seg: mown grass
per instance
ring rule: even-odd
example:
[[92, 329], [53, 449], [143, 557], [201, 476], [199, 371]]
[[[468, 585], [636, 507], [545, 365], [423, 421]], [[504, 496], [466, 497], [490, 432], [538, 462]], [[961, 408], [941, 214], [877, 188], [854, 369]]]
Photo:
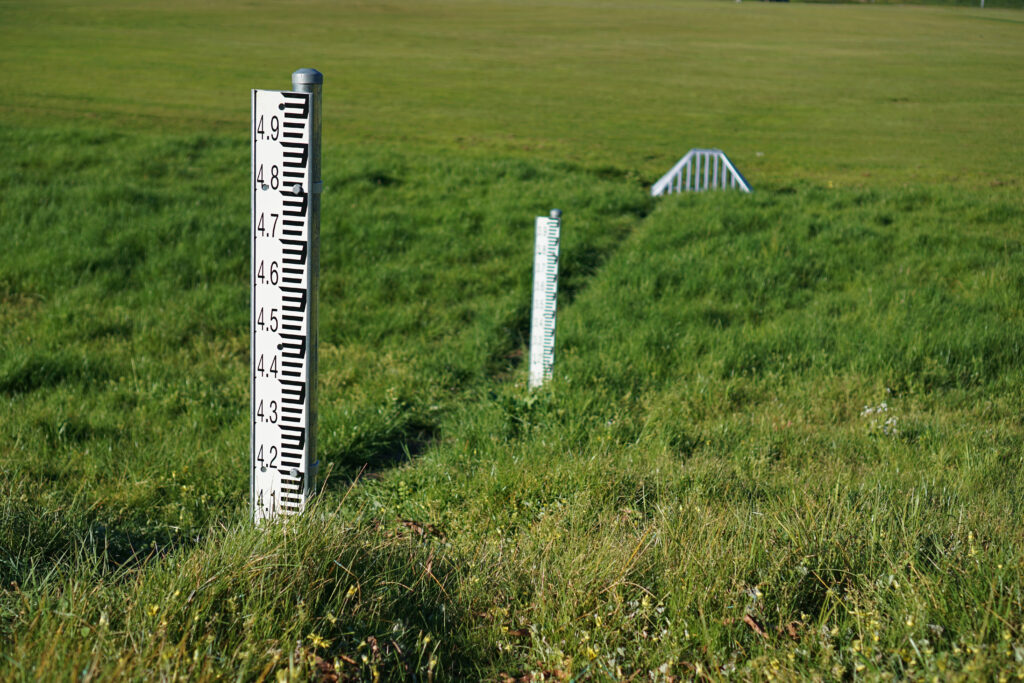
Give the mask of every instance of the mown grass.
[[687, 0], [520, 2], [453, 0], [381, 3], [310, 0], [286, 4], [257, 0], [246, 4], [185, 0], [173, 4], [120, 0], [0, 2], [0, 48], [7, 94], [0, 103], [0, 117], [18, 123], [81, 121], [131, 129], [236, 134], [247, 126], [249, 88], [286, 88], [291, 72], [309, 64], [325, 73], [325, 138], [526, 156], [629, 169], [657, 178], [691, 147], [723, 148], [747, 176], [786, 185], [795, 175], [820, 182], [865, 183], [946, 182], [1020, 185], [1018, 160], [1024, 153], [1021, 14], [1018, 10], [937, 7], [822, 5]]
[[[5, 55], [33, 54], [58, 77], [30, 89], [26, 64], [11, 62], [0, 130], [0, 325], [0, 678], [7, 680], [125, 679], [360, 680], [654, 679], [991, 679], [1024, 674], [1021, 452], [1024, 209], [1017, 160], [1019, 87], [1013, 22], [978, 22], [972, 13], [937, 9], [786, 7], [731, 3], [567, 4], [530, 10], [499, 4], [304, 5], [323, 19], [281, 43], [286, 66], [233, 59], [230, 71], [197, 68], [280, 34], [281, 8], [68, 6], [2, 4]], [[244, 101], [229, 92], [270, 86], [309, 57], [332, 78], [347, 58], [351, 98], [330, 100], [325, 136], [320, 348], [322, 494], [303, 518], [257, 530], [248, 523], [247, 178]], [[533, 218], [556, 206], [564, 211], [555, 381], [538, 393], [524, 387]], [[757, 192], [650, 199], [646, 187], [691, 141], [703, 134], [737, 158]], [[666, 74], [663, 60], [692, 58], [710, 45], [720, 51], [717, 66]], [[105, 90], [141, 54], [151, 74], [128, 90]], [[639, 74], [655, 67], [664, 82], [686, 77], [693, 90], [652, 88]], [[517, 41], [545, 30], [562, 40], [521, 50]], [[75, 108], [33, 121], [57, 97]], [[880, 92], [928, 95], [887, 105]], [[824, 44], [858, 59], [819, 59]], [[698, 116], [693, 91], [712, 104]], [[39, 31], [17, 31], [33, 15]], [[899, 38], [903, 53], [881, 50]]]
[[1024, 8], [1024, 4], [1019, 0], [988, 0], [982, 4], [982, 0], [975, 1], [971, 0], [921, 0], [917, 2], [905, 3], [894, 0], [802, 0], [800, 1], [833, 4], [858, 3], [883, 4], [899, 4], [945, 6], [979, 8], [1008, 8], [1019, 9]]

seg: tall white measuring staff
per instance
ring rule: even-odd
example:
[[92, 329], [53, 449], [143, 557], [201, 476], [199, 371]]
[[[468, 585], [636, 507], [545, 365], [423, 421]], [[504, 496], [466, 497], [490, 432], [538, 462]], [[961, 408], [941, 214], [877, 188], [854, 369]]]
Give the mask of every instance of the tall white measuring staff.
[[561, 211], [556, 208], [550, 212], [550, 217], [537, 217], [535, 223], [535, 248], [529, 371], [529, 388], [536, 388], [551, 378], [554, 360], [555, 323]]
[[314, 489], [316, 472], [317, 287], [318, 283], [321, 174], [321, 106], [322, 74], [314, 69], [300, 69], [292, 74], [293, 91], [252, 90], [251, 293], [251, 508], [254, 522], [301, 512]]

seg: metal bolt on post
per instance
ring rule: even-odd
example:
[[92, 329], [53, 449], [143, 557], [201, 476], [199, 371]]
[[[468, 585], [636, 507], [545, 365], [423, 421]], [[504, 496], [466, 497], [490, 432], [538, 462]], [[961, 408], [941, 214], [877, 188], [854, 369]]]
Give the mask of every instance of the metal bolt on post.
[[251, 506], [254, 522], [302, 512], [315, 489], [317, 406], [317, 293], [319, 274], [319, 250], [321, 175], [321, 111], [323, 74], [313, 69], [300, 69], [292, 74], [292, 91], [252, 90], [251, 351]]
[[552, 375], [554, 359], [555, 326], [560, 229], [562, 212], [554, 208], [548, 217], [537, 217], [535, 223], [535, 248], [529, 372], [529, 385], [530, 389], [542, 386]]

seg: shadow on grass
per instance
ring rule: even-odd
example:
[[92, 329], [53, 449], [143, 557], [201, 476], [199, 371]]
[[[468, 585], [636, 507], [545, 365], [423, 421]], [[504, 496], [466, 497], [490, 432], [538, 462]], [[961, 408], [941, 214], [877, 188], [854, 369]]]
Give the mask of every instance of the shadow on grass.
[[95, 383], [105, 381], [110, 376], [109, 364], [103, 360], [76, 356], [70, 353], [60, 352], [46, 354], [45, 353], [22, 354], [9, 358], [0, 368], [0, 394], [12, 396], [30, 393], [37, 390], [51, 388], [63, 383]]
[[103, 523], [84, 511], [76, 515], [72, 511], [74, 506], [46, 509], [21, 498], [9, 498], [0, 515], [0, 587], [28, 586], [46, 581], [53, 576], [77, 574], [84, 570], [95, 576], [109, 576], [139, 568], [152, 561], [191, 549], [203, 541], [207, 531], [189, 534], [177, 534], [171, 527], [162, 526], [139, 532], [126, 530], [135, 525], [135, 519], [123, 525]]
[[321, 453], [321, 487], [331, 491], [347, 489], [357, 477], [372, 478], [392, 468], [405, 464], [425, 453], [439, 439], [440, 427], [436, 424], [418, 420], [413, 420], [385, 434], [376, 434], [343, 448], [324, 448]]

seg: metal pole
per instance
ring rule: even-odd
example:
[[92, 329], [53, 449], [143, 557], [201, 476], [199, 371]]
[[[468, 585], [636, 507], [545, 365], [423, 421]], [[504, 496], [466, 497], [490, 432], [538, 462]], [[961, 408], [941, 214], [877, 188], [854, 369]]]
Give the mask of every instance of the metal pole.
[[308, 381], [309, 411], [307, 438], [309, 442], [303, 498], [307, 500], [315, 491], [315, 484], [319, 462], [317, 455], [318, 394], [318, 286], [320, 266], [320, 229], [322, 178], [321, 172], [322, 90], [324, 78], [322, 73], [313, 68], [301, 68], [292, 73], [292, 90], [311, 94], [311, 113], [309, 185], [308, 189], [309, 207], [308, 251], [310, 264], [308, 281], [309, 323], [309, 377]]

